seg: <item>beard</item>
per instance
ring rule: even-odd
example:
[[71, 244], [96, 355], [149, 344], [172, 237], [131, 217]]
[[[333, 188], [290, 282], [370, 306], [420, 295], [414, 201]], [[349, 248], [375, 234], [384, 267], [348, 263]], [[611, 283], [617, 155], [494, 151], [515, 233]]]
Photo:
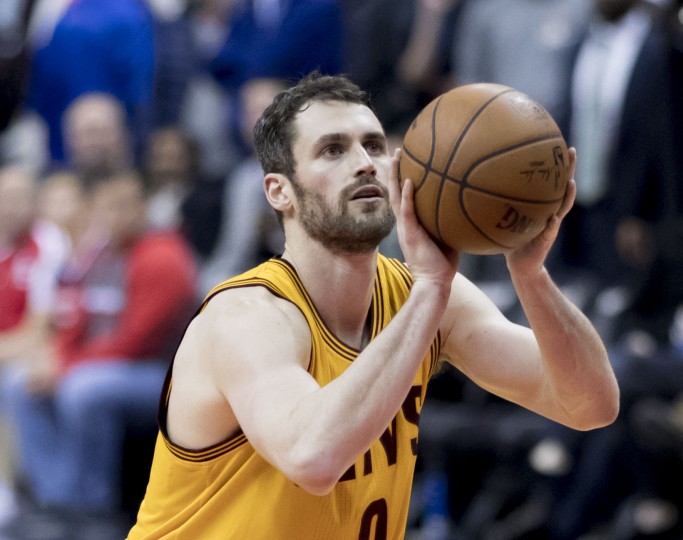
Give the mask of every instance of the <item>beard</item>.
[[[395, 223], [395, 217], [388, 201], [388, 191], [371, 176], [362, 176], [358, 181], [341, 191], [336, 205], [329, 203], [320, 195], [303, 188], [294, 180], [293, 187], [300, 206], [300, 222], [309, 236], [330, 251], [358, 254], [375, 250], [381, 241], [389, 235]], [[356, 190], [367, 185], [373, 185], [381, 189], [385, 199], [366, 205], [360, 216], [353, 216], [350, 212], [350, 196]]]

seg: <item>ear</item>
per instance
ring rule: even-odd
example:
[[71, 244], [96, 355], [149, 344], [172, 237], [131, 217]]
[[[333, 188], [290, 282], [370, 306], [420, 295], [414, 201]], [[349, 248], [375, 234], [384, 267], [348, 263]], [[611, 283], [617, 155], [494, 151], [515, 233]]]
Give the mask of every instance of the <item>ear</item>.
[[264, 177], [264, 190], [269, 204], [276, 210], [285, 213], [293, 206], [293, 193], [290, 180], [285, 175], [276, 173], [270, 173]]

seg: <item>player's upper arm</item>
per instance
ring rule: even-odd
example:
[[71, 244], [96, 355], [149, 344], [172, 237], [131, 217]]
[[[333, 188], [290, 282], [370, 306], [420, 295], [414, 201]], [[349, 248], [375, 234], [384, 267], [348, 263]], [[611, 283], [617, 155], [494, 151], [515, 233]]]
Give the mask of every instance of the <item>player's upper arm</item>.
[[531, 330], [508, 320], [485, 294], [461, 274], [457, 274], [453, 284], [449, 306], [441, 327], [442, 342], [442, 354], [445, 360], [461, 371], [481, 387], [499, 396], [517, 403], [527, 404], [533, 393], [541, 388], [542, 373], [538, 346]]
[[206, 324], [206, 335], [208, 366], [215, 384], [228, 402], [240, 427], [258, 453], [286, 474], [291, 466], [288, 451], [292, 446], [291, 439], [296, 432], [296, 426], [289, 425], [290, 413], [304, 396], [319, 389], [319, 385], [307, 372], [311, 351], [311, 340], [309, 327], [302, 313], [291, 303], [276, 297], [264, 289], [257, 287], [226, 291], [212, 299], [200, 316]]

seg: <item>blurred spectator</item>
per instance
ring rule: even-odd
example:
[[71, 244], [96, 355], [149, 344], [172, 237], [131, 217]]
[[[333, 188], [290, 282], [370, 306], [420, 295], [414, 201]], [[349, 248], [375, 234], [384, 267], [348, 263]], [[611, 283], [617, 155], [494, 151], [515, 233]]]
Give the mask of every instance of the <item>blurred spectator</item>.
[[[612, 321], [605, 332], [610, 348], [610, 354], [621, 391], [621, 415], [611, 427], [580, 435], [555, 428], [555, 435], [564, 445], [574, 466], [566, 477], [553, 484], [552, 492], [557, 501], [548, 520], [553, 523], [553, 538], [571, 540], [593, 527], [606, 527], [613, 538], [627, 538], [656, 529], [681, 528], [679, 517], [683, 504], [678, 487], [683, 471], [680, 456], [664, 461], [656, 449], [657, 430], [664, 426], [667, 418], [660, 414], [658, 427], [650, 404], [656, 399], [660, 408], [683, 392], [683, 356], [677, 339], [675, 314], [683, 303], [683, 250], [683, 193], [680, 186], [683, 170], [680, 150], [683, 146], [681, 94], [683, 90], [680, 5], [661, 5], [658, 11], [635, 2], [595, 0], [603, 20], [597, 29], [616, 39], [627, 40], [632, 47], [629, 70], [624, 63], [630, 48], [618, 45], [614, 57], [622, 56], [623, 105], [611, 115], [612, 139], [599, 143], [607, 145], [608, 153], [602, 199], [577, 211], [586, 221], [618, 235], [601, 240], [606, 244], [612, 241], [610, 265], [622, 272], [621, 282], [625, 291], [625, 310], [611, 314]], [[609, 71], [610, 81], [618, 83], [615, 72]], [[603, 317], [598, 306], [592, 318]], [[584, 54], [576, 68], [587, 62]], [[611, 220], [620, 219], [615, 228]], [[657, 517], [645, 521], [644, 515]], [[615, 516], [611, 523], [605, 516]]]
[[41, 183], [38, 196], [38, 213], [40, 218], [57, 226], [65, 235], [70, 248], [78, 243], [87, 226], [87, 206], [85, 202], [84, 186], [78, 177], [73, 173], [66, 171], [58, 171], [47, 176]]
[[153, 31], [154, 39], [154, 80], [150, 128], [162, 127], [178, 123], [191, 80], [198, 68], [198, 59], [189, 19], [186, 15], [186, 0], [145, 0], [152, 12], [154, 25]]
[[196, 180], [193, 176], [198, 169], [197, 149], [193, 142], [180, 129], [172, 127], [166, 127], [155, 130], [148, 139], [144, 157], [144, 170], [150, 193], [148, 203], [148, 213], [150, 225], [154, 228], [159, 229], [171, 228], [180, 229], [182, 222], [182, 216], [181, 207], [192, 189]]
[[213, 76], [210, 70], [210, 63], [215, 58], [229, 34], [231, 14], [235, 0], [189, 0], [185, 17], [191, 35], [197, 68], [188, 82], [188, 88], [180, 118], [180, 123], [198, 142], [202, 150], [201, 155], [202, 168], [210, 179], [222, 182], [235, 160], [235, 151], [230, 140], [231, 113], [230, 98], [228, 92]]
[[82, 94], [90, 92], [101, 92], [113, 95], [122, 103], [136, 144], [146, 135], [150, 123], [154, 75], [154, 44], [152, 15], [144, 2], [137, 0], [78, 0], [66, 4], [56, 21], [46, 15], [35, 22], [34, 47], [27, 105], [40, 114], [48, 126], [50, 154], [53, 161], [62, 162], [64, 158], [61, 124], [63, 113], [73, 100]]
[[241, 147], [245, 155], [249, 154], [248, 142], [241, 139], [241, 113], [244, 109], [239, 100], [239, 91], [243, 84], [252, 78], [271, 78], [294, 79], [316, 69], [324, 73], [339, 73], [343, 68], [342, 58], [343, 28], [342, 14], [337, 0], [239, 0], [234, 3], [230, 11], [229, 32], [217, 55], [210, 64], [211, 71], [216, 78], [227, 90], [232, 102], [232, 113], [230, 118], [234, 142]]
[[124, 111], [121, 104], [111, 94], [87, 93], [76, 98], [65, 111], [63, 121], [63, 128], [66, 151], [66, 160], [68, 166], [88, 187], [98, 181], [131, 169], [134, 161], [129, 131], [126, 124]]
[[37, 115], [26, 114], [23, 108], [25, 102], [29, 76], [31, 51], [30, 40], [30, 22], [41, 0], [14, 0], [0, 4], [0, 166], [13, 165], [28, 167], [37, 172], [41, 171], [47, 162], [47, 147], [44, 127]]
[[547, 109], [565, 133], [569, 114], [567, 107], [570, 76], [573, 62], [581, 40], [585, 34], [591, 12], [591, 0], [479, 0], [466, 2], [457, 22], [452, 52], [453, 58], [452, 67], [453, 79], [458, 84], [488, 82], [507, 85], [527, 94]]
[[168, 126], [154, 131], [148, 139], [143, 159], [145, 176], [150, 189], [148, 212], [151, 227], [158, 229], [172, 228], [181, 232], [189, 242], [200, 260], [206, 258], [213, 248], [220, 228], [221, 214], [222, 183], [207, 180], [201, 167], [199, 146], [196, 141], [181, 128], [176, 126]]
[[[263, 173], [261, 167], [253, 154], [242, 160], [226, 179], [223, 203], [223, 221], [217, 243], [214, 250], [201, 273], [201, 291], [207, 292], [218, 283], [243, 271], [275, 254], [280, 254], [284, 247], [284, 236], [275, 214], [266, 200], [263, 185]], [[285, 82], [278, 79], [254, 79], [245, 83], [241, 89], [242, 115], [242, 137], [253, 151], [253, 127], [263, 111], [272, 101], [275, 96], [286, 88]]]
[[38, 187], [35, 175], [24, 169], [11, 167], [0, 170], [0, 306], [0, 362], [16, 359], [21, 361], [33, 348], [47, 337], [49, 316], [53, 305], [58, 272], [67, 254], [68, 245], [56, 227], [38, 219]]
[[[20, 469], [36, 502], [60, 510], [53, 516], [55, 526], [67, 527], [76, 519], [76, 531], [64, 538], [109, 538], [106, 527], [126, 527], [119, 521], [122, 447], [126, 430], [131, 427], [156, 431], [155, 419], [161, 385], [169, 362], [169, 354], [195, 301], [195, 266], [187, 245], [174, 231], [147, 232], [147, 213], [142, 183], [136, 175], [129, 173], [98, 184], [91, 194], [90, 230], [83, 234], [61, 276], [57, 305], [53, 320], [55, 326], [54, 353], [51, 363], [40, 367], [29, 364], [15, 369], [8, 378], [6, 389], [12, 421], [19, 440]], [[23, 536], [32, 521], [21, 515], [7, 533]], [[84, 533], [86, 525], [96, 528]]]
[[596, 11], [589, 32], [580, 49], [573, 72], [569, 143], [577, 148], [577, 201], [565, 225], [566, 253], [570, 265], [593, 274], [601, 286], [623, 284], [630, 278], [639, 279], [617, 254], [615, 237], [618, 224], [625, 218], [636, 218], [651, 222], [662, 210], [664, 204], [663, 189], [669, 178], [675, 177], [675, 159], [680, 150], [673, 135], [674, 125], [682, 120], [674, 117], [674, 102], [681, 97], [672, 94], [670, 85], [671, 57], [664, 27], [655, 7], [649, 3], [636, 0], [594, 0]]
[[322, 73], [335, 73], [341, 69], [342, 37], [341, 13], [336, 0], [249, 0], [235, 3], [230, 22], [230, 32], [212, 64], [214, 75], [228, 88], [236, 91], [249, 79], [260, 77], [291, 78], [318, 68]]
[[[4, 366], [10, 363], [21, 364], [29, 356], [37, 353], [49, 336], [49, 316], [54, 300], [58, 272], [66, 254], [66, 244], [57, 230], [52, 226], [39, 220], [37, 213], [37, 180], [29, 170], [16, 167], [0, 168], [0, 382], [4, 379]], [[13, 482], [12, 437], [5, 424], [4, 398], [0, 395], [0, 498], [0, 525], [11, 518], [17, 509], [12, 487]]]
[[29, 65], [29, 48], [27, 44], [27, 35], [29, 23], [35, 0], [20, 0], [12, 2], [5, 2], [0, 5], [0, 133], [7, 127], [18, 109], [23, 104]]
[[344, 71], [358, 84], [369, 92], [377, 114], [388, 133], [397, 134], [401, 140], [407, 127], [422, 108], [437, 95], [447, 89], [448, 82], [445, 78], [449, 66], [448, 49], [452, 40], [454, 24], [465, 0], [378, 0], [371, 2], [360, 0], [339, 0], [344, 16]]

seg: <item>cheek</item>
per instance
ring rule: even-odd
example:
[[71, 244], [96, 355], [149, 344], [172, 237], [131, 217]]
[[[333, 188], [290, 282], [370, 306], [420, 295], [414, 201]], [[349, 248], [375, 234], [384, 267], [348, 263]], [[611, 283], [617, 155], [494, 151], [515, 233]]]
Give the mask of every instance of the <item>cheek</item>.
[[377, 170], [377, 176], [380, 181], [387, 185], [391, 178], [392, 164], [392, 159], [388, 156], [375, 160], [375, 166]]

